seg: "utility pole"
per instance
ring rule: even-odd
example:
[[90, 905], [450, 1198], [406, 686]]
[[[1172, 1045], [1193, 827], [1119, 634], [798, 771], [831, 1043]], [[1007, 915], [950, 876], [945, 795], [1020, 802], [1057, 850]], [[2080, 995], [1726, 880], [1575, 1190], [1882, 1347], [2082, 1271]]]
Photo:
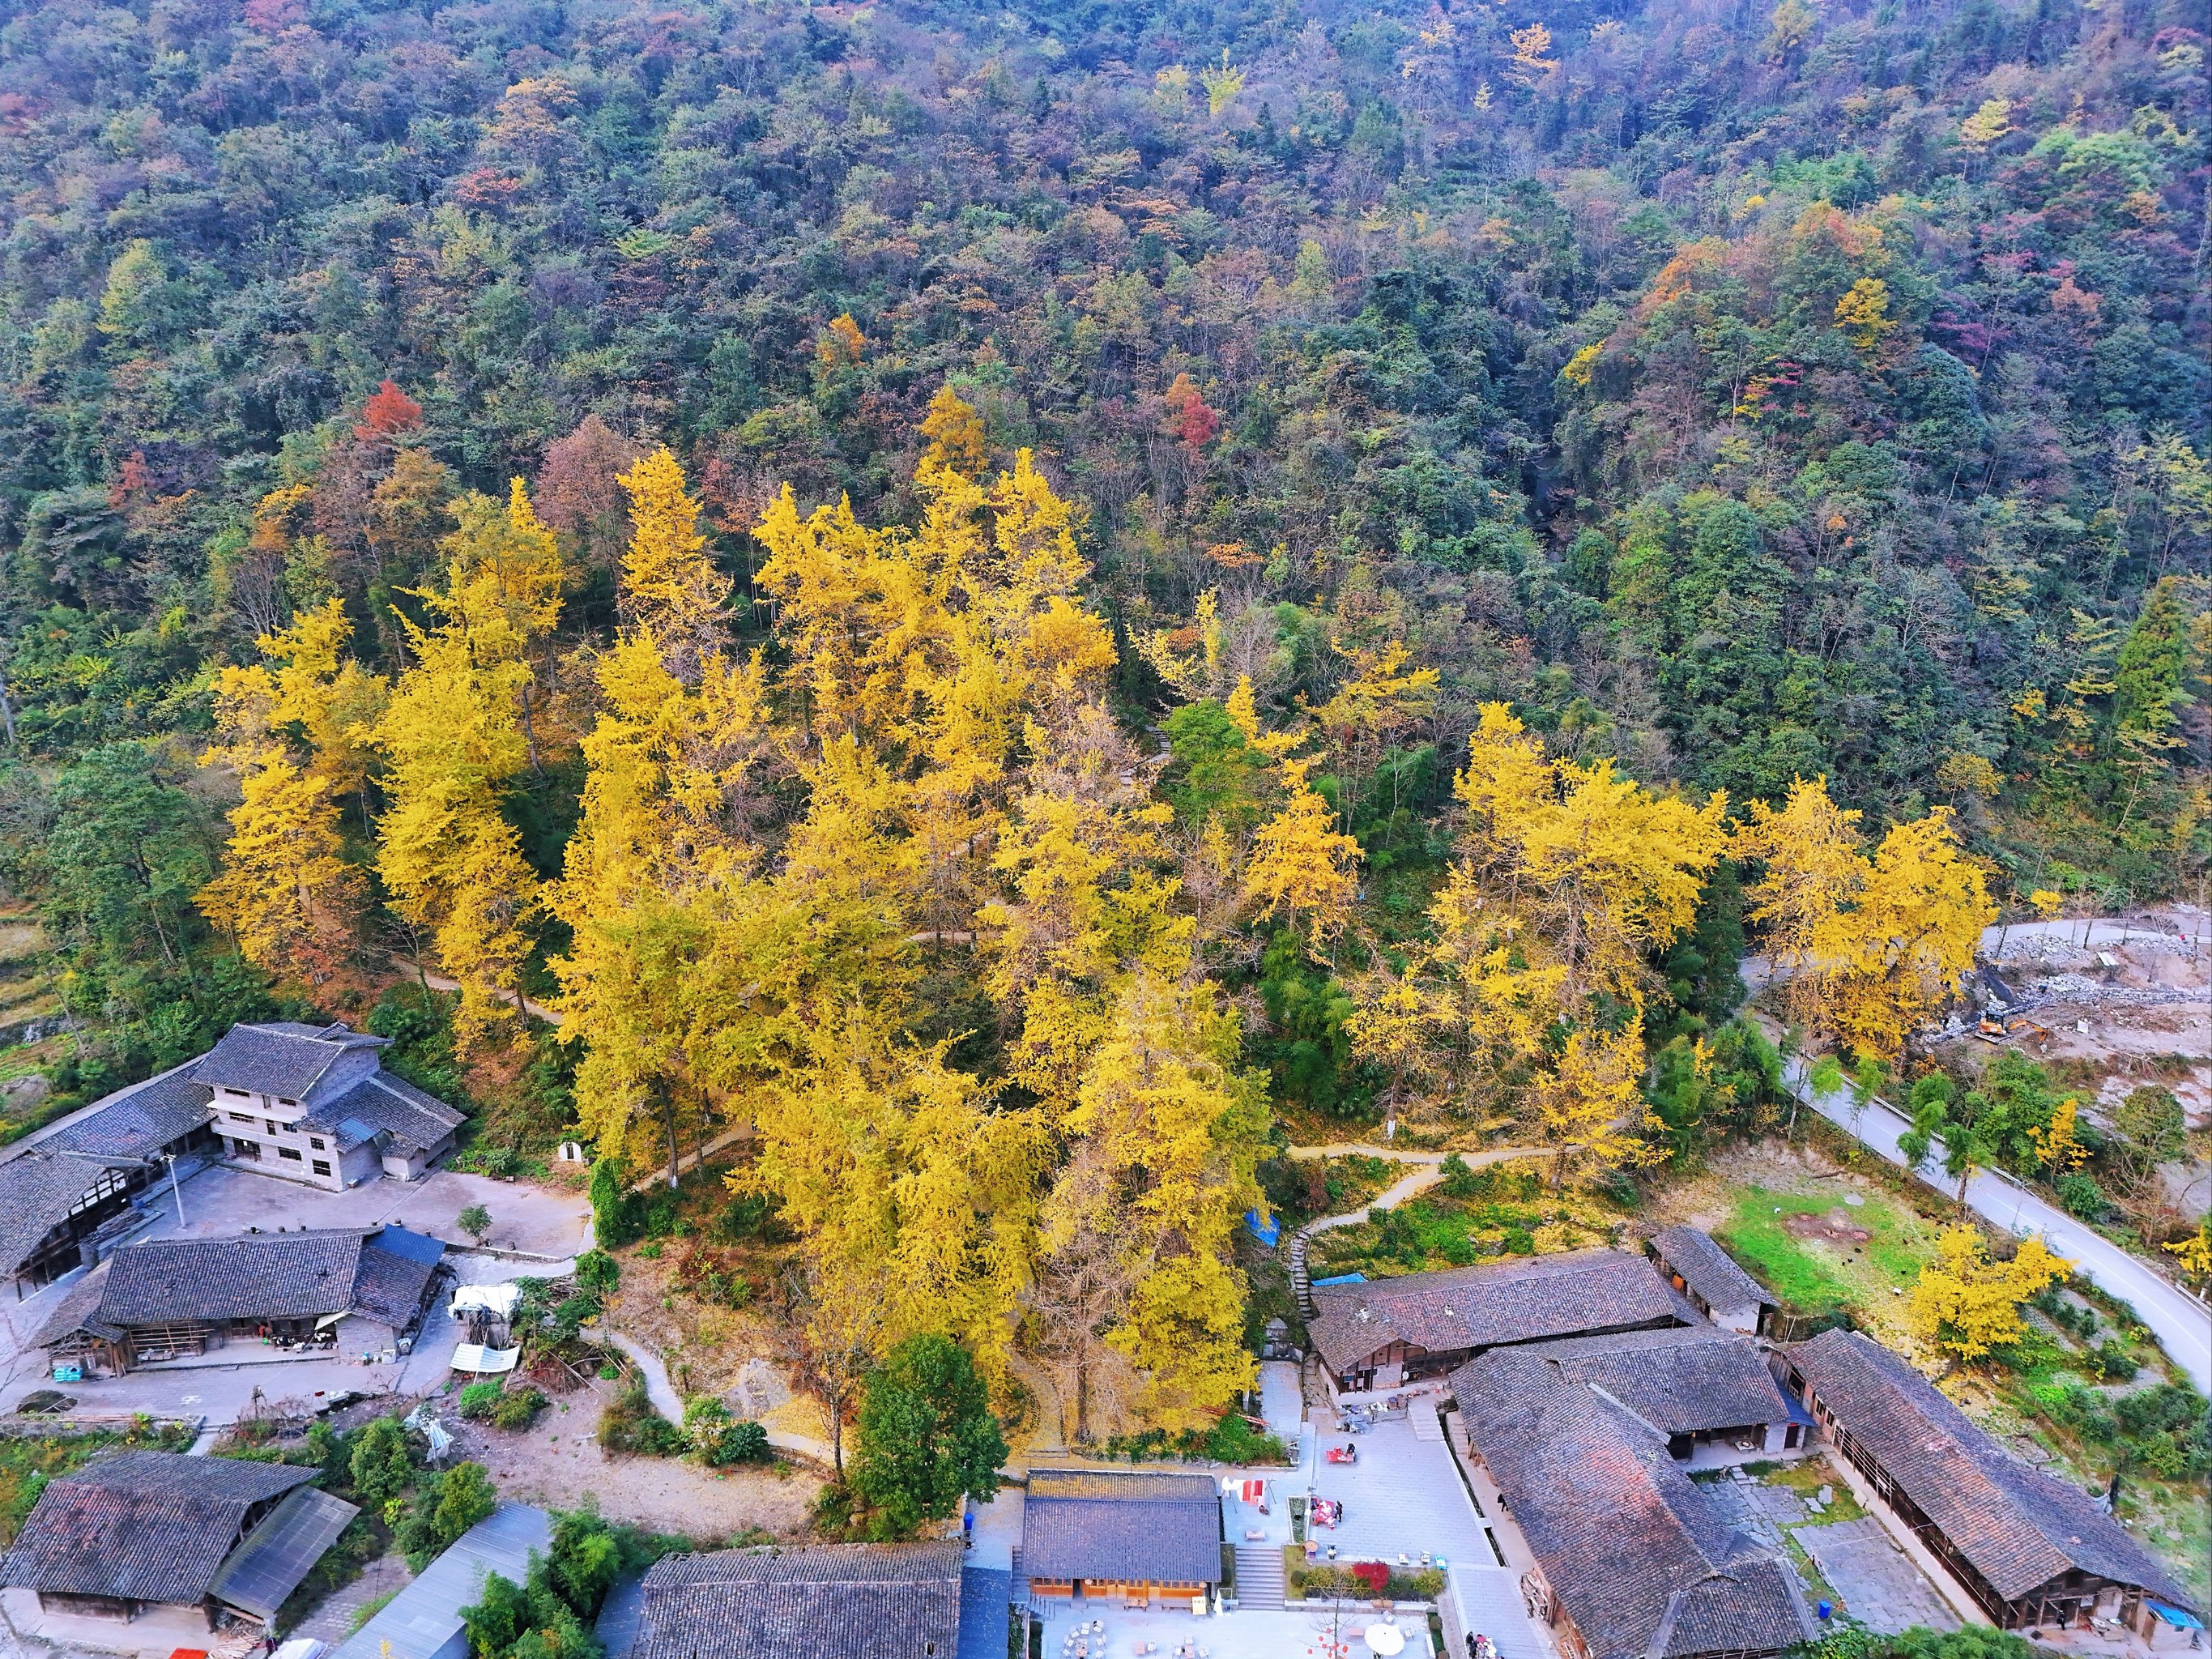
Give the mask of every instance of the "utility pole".
[[178, 1176], [176, 1154], [170, 1152], [166, 1157], [172, 1180], [173, 1195], [176, 1205], [179, 1225], [180, 1231], [185, 1227], [185, 1212], [181, 1199], [180, 1182]]

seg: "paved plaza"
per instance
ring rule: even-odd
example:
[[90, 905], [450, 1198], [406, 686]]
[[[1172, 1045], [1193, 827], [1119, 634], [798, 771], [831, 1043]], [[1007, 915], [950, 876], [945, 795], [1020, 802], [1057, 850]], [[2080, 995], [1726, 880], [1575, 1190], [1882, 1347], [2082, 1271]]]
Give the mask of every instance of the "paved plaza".
[[1357, 1437], [1326, 1433], [1317, 1437], [1321, 1448], [1351, 1443], [1358, 1446], [1358, 1462], [1350, 1466], [1328, 1464], [1317, 1452], [1309, 1476], [1315, 1493], [1343, 1504], [1342, 1524], [1311, 1534], [1325, 1556], [1333, 1544], [1340, 1560], [1419, 1561], [1424, 1553], [1455, 1563], [1493, 1566], [1496, 1562], [1482, 1523], [1444, 1443], [1418, 1438], [1409, 1420], [1395, 1418]]
[[1910, 1558], [1894, 1544], [1878, 1520], [1871, 1516], [1850, 1521], [1797, 1528], [1794, 1535], [1841, 1601], [1843, 1612], [1865, 1626], [1881, 1634], [1896, 1634], [1917, 1625], [1940, 1632], [1959, 1628], [1962, 1621]]
[[[1231, 1613], [1197, 1617], [1186, 1609], [1124, 1610], [1117, 1601], [1037, 1606], [1043, 1625], [1043, 1659], [1074, 1659], [1079, 1647], [1085, 1659], [1176, 1659], [1179, 1651], [1194, 1659], [1371, 1659], [1372, 1650], [1363, 1639], [1363, 1632], [1377, 1622], [1394, 1626], [1403, 1639], [1403, 1659], [1421, 1659], [1431, 1652], [1425, 1617], [1415, 1613], [1378, 1613], [1362, 1604], [1328, 1609], [1240, 1610]], [[1088, 1628], [1094, 1621], [1104, 1628], [1096, 1634]]]

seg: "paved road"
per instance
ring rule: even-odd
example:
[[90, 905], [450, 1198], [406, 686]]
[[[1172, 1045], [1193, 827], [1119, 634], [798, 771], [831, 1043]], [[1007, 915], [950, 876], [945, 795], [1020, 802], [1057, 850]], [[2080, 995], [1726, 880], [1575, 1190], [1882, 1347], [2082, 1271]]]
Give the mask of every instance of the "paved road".
[[[1969, 1206], [1990, 1224], [2019, 1236], [2040, 1233], [2048, 1247], [2076, 1263], [2076, 1271], [2110, 1295], [2127, 1303], [2202, 1393], [2212, 1393], [2212, 1310], [2118, 1246], [2114, 1245], [2000, 1172], [1984, 1170], [1972, 1176], [1965, 1194]], [[1797, 1097], [1895, 1165], [1907, 1166], [1898, 1139], [1910, 1127], [1909, 1120], [1878, 1097], [1861, 1109], [1849, 1087], [1820, 1096], [1811, 1088], [1806, 1062], [1794, 1058], [1785, 1066], [1785, 1081]], [[1955, 1191], [1955, 1182], [1943, 1171], [1943, 1153], [1939, 1141], [1917, 1173], [1943, 1193]]]

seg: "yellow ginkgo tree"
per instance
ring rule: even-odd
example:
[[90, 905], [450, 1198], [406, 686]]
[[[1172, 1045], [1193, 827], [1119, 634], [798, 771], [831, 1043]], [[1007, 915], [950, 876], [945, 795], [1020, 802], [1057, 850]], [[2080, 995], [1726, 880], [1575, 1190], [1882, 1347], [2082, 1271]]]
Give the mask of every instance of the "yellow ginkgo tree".
[[1869, 857], [1856, 827], [1860, 814], [1833, 804], [1823, 780], [1797, 780], [1779, 809], [1756, 801], [1732, 841], [1735, 855], [1764, 867], [1748, 894], [1747, 916], [1764, 928], [1766, 946], [1784, 977], [1790, 1011], [1805, 1024], [1849, 1049], [1886, 1060], [1899, 1052], [1906, 1036], [1956, 993], [1985, 928], [1996, 918], [1983, 873], [1960, 847], [1948, 807], [1935, 807], [1923, 818], [1894, 823]]
[[431, 622], [399, 618], [412, 659], [398, 679], [374, 737], [385, 761], [386, 813], [378, 820], [378, 866], [400, 915], [428, 933], [440, 966], [459, 983], [455, 1036], [465, 1048], [480, 1042], [491, 1028], [523, 1015], [521, 969], [532, 945], [525, 924], [537, 901], [538, 880], [501, 804], [508, 783], [528, 765], [538, 739], [527, 732], [534, 650], [558, 618], [564, 572], [553, 533], [537, 520], [518, 480], [505, 505], [476, 495], [456, 503], [459, 528], [441, 544], [447, 562], [444, 586], [417, 591]]

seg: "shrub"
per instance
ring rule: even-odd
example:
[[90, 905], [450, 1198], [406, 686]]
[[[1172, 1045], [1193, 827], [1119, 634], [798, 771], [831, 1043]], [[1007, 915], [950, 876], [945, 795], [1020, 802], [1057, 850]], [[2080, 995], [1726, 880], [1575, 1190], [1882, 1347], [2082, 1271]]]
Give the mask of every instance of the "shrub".
[[576, 1259], [574, 1275], [579, 1289], [603, 1298], [618, 1288], [621, 1272], [619, 1261], [605, 1249], [595, 1249], [583, 1253]]
[[374, 1419], [360, 1432], [348, 1462], [353, 1492], [368, 1507], [381, 1506], [403, 1495], [416, 1480], [416, 1465], [400, 1419], [395, 1416]]
[[1513, 1227], [1506, 1230], [1504, 1241], [1504, 1249], [1506, 1254], [1528, 1255], [1534, 1255], [1534, 1244], [1532, 1234], [1525, 1228]]
[[2112, 1207], [2094, 1177], [2080, 1171], [2072, 1171], [2059, 1176], [2055, 1183], [2055, 1189], [2063, 1205], [2070, 1214], [2085, 1220], [2094, 1221], [2102, 1219]]
[[593, 1235], [599, 1249], [612, 1250], [635, 1242], [642, 1230], [638, 1205], [634, 1196], [625, 1191], [619, 1166], [611, 1159], [603, 1157], [594, 1164], [589, 1189], [593, 1215]]
[[484, 1420], [491, 1418], [500, 1401], [504, 1387], [500, 1382], [486, 1380], [471, 1383], [464, 1387], [459, 1397], [459, 1411], [461, 1417], [470, 1420]]
[[2122, 1382], [2132, 1381], [2140, 1370], [2138, 1364], [2118, 1342], [2108, 1339], [2094, 1351], [2094, 1360], [2105, 1378]]
[[741, 1464], [765, 1464], [774, 1455], [765, 1428], [756, 1421], [742, 1421], [726, 1424], [700, 1445], [702, 1460], [716, 1468]]
[[675, 1456], [688, 1449], [689, 1443], [682, 1427], [660, 1416], [653, 1407], [641, 1378], [637, 1378], [603, 1409], [597, 1433], [603, 1450], [615, 1455]]
[[534, 1388], [525, 1387], [501, 1395], [492, 1411], [490, 1419], [495, 1427], [509, 1431], [527, 1429], [547, 1402], [546, 1396]]
[[1479, 1195], [1480, 1188], [1477, 1175], [1457, 1153], [1448, 1154], [1442, 1164], [1440, 1189], [1443, 1196], [1453, 1199], [1469, 1199]]

